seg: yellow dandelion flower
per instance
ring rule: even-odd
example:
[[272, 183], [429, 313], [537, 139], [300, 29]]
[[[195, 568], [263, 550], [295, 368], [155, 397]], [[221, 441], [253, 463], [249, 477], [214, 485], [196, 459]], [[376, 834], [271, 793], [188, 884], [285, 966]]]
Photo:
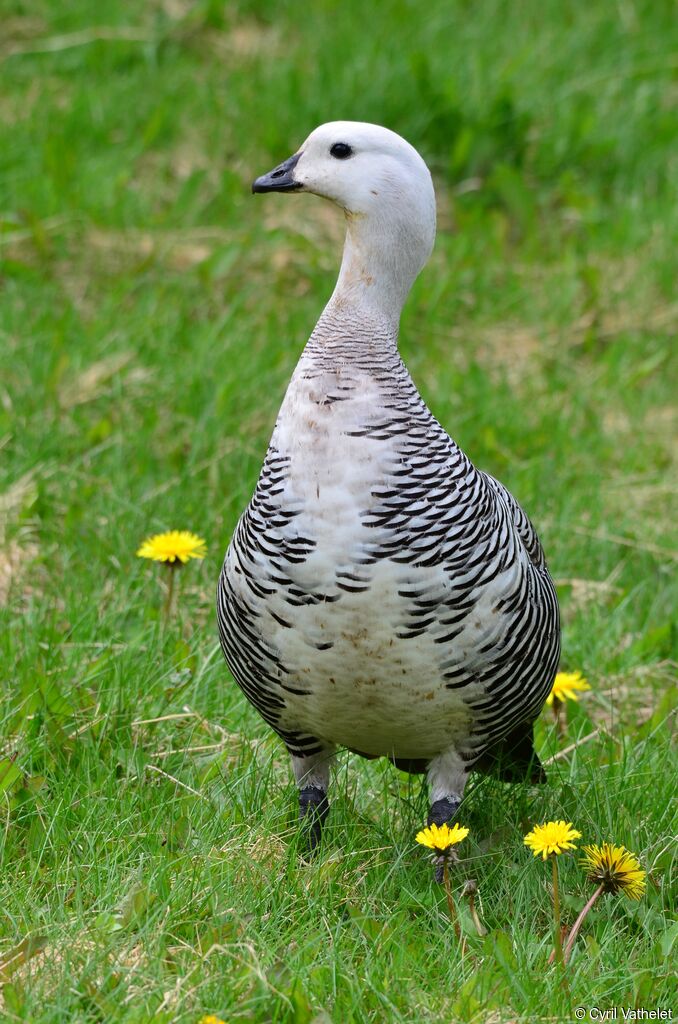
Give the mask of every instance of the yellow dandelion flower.
[[573, 840], [581, 838], [581, 833], [575, 830], [571, 824], [561, 820], [548, 822], [544, 824], [535, 826], [533, 830], [524, 837], [524, 844], [531, 848], [535, 856], [541, 855], [545, 861], [550, 854], [558, 855], [567, 849], [575, 849]]
[[639, 900], [645, 891], [645, 873], [636, 857], [622, 846], [617, 846], [604, 842], [601, 846], [594, 845], [582, 847], [585, 856], [580, 860], [581, 865], [587, 869], [589, 879], [596, 884], [603, 886], [603, 891], [615, 894], [621, 891], [633, 899]]
[[433, 850], [439, 855], [443, 855], [455, 845], [463, 840], [469, 833], [469, 829], [458, 825], [456, 822], [451, 829], [447, 823], [439, 826], [434, 823], [417, 834], [415, 838], [417, 842]]
[[590, 690], [591, 688], [587, 681], [578, 670], [574, 672], [559, 672], [555, 678], [552, 689], [546, 701], [547, 705], [551, 706], [555, 698], [562, 703], [568, 700], [578, 701], [577, 693]]
[[215, 1015], [210, 1014], [204, 1016], [199, 1019], [198, 1024], [226, 1024], [223, 1020]]
[[136, 553], [140, 557], [158, 561], [174, 566], [188, 562], [192, 558], [203, 559], [206, 554], [206, 544], [204, 540], [189, 531], [179, 531], [175, 530], [155, 535], [145, 540]]

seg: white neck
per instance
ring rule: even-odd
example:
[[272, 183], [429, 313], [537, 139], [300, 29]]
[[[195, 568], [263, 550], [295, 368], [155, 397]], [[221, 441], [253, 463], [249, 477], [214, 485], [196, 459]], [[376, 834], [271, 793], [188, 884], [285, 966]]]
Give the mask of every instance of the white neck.
[[435, 234], [435, 219], [417, 223], [411, 215], [412, 210], [406, 210], [403, 218], [394, 217], [391, 210], [388, 217], [379, 217], [376, 211], [367, 215], [346, 213], [347, 229], [341, 267], [336, 285], [329, 306], [354, 306], [383, 315], [397, 326], [402, 308], [416, 277], [429, 257]]

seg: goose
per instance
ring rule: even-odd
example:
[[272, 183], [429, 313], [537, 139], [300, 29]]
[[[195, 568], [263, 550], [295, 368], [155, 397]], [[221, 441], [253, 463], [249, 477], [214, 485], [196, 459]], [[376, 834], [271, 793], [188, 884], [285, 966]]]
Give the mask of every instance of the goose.
[[400, 357], [397, 345], [401, 310], [414, 281], [430, 256], [435, 239], [436, 207], [432, 177], [421, 155], [394, 131], [367, 123], [336, 121], [317, 127], [294, 155], [253, 182], [252, 192], [312, 193], [336, 204], [346, 215], [346, 236], [337, 284], [291, 376], [252, 499], [240, 518], [226, 554], [216, 593], [220, 642], [231, 674], [247, 698], [287, 747], [298, 789], [302, 832], [311, 851], [318, 845], [329, 808], [330, 764], [337, 749], [346, 748], [367, 758], [388, 757], [399, 769], [427, 774], [430, 791], [429, 825], [449, 822], [457, 814], [470, 770], [495, 771], [504, 781], [544, 779], [533, 745], [533, 724], [550, 692], [560, 655], [559, 608], [537, 532], [516, 500], [498, 480], [476, 468], [429, 411]]

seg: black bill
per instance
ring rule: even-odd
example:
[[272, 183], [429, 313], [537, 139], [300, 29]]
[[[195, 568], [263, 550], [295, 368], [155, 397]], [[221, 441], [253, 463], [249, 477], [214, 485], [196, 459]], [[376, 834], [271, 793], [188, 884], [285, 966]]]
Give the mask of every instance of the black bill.
[[268, 173], [257, 178], [252, 185], [252, 193], [262, 193], [274, 191], [294, 191], [303, 188], [302, 184], [296, 181], [293, 176], [293, 171], [301, 155], [297, 153], [292, 156]]

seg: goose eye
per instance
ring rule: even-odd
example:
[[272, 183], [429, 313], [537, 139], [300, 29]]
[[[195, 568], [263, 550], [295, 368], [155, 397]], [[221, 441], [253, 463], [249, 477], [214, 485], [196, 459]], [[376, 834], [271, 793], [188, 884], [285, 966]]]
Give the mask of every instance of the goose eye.
[[350, 145], [340, 142], [339, 142], [332, 145], [330, 149], [330, 154], [337, 159], [346, 159], [352, 155], [353, 151]]

